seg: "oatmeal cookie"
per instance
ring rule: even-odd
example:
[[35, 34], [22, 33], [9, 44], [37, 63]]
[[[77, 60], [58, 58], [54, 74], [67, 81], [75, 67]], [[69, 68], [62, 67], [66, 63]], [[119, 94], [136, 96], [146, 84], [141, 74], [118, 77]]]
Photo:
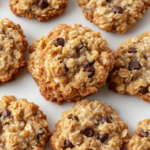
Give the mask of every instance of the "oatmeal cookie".
[[46, 36], [44, 36], [32, 43], [32, 44], [29, 48], [29, 52], [32, 52], [29, 59], [27, 63], [27, 67], [29, 71], [33, 76], [34, 79], [39, 86], [41, 94], [48, 100], [56, 102], [59, 104], [63, 101], [67, 101], [68, 102], [73, 101], [75, 102], [81, 100], [85, 96], [97, 92], [98, 88], [104, 85], [109, 72], [113, 68], [114, 64], [114, 51], [110, 50], [107, 43], [105, 39], [102, 38], [99, 32], [94, 32], [90, 29], [77, 24], [70, 26], [64, 24], [60, 24], [55, 28]]
[[142, 18], [146, 11], [150, 5], [150, 0], [78, 0], [78, 3], [79, 5], [82, 9], [84, 15], [87, 19], [95, 24], [102, 29], [108, 32], [112, 31], [113, 32], [121, 33], [125, 33], [130, 27], [136, 24], [136, 20]]
[[115, 54], [116, 63], [114, 68], [109, 77], [110, 79], [110, 89], [121, 94], [126, 93], [133, 95], [136, 95], [146, 101], [150, 101], [150, 31], [144, 33], [139, 36], [136, 36], [131, 39], [129, 39], [124, 43], [120, 46]]
[[116, 113], [111, 107], [96, 100], [96, 101], [91, 102], [88, 100], [84, 100], [80, 102], [77, 102], [76, 106], [63, 113], [62, 116], [63, 118], [57, 122], [56, 126], [56, 130], [51, 134], [50, 145], [52, 146], [53, 150], [66, 150], [64, 149], [71, 150], [69, 149], [78, 150], [120, 150], [120, 149], [124, 143], [128, 142], [128, 127], [124, 122], [120, 120], [118, 115]]
[[17, 100], [14, 96], [4, 96], [0, 101], [0, 128], [1, 126], [0, 135], [0, 150], [43, 150], [45, 145], [49, 138], [50, 137], [50, 133], [48, 129], [48, 123], [46, 120], [46, 115], [44, 115], [42, 111], [39, 110], [39, 106], [35, 105], [34, 103], [30, 103], [25, 99], [21, 99]]
[[20, 25], [16, 24], [18, 25], [15, 24], [11, 21], [7, 19], [3, 19], [1, 20], [0, 21], [0, 83], [2, 83], [14, 78], [19, 75], [25, 65], [25, 58], [24, 53], [27, 49], [28, 43], [24, 38], [25, 38], [25, 34], [24, 36], [23, 31], [20, 26]]
[[62, 14], [66, 8], [68, 3], [68, 0], [10, 0], [10, 7], [13, 13], [18, 16], [25, 17], [29, 19], [33, 18], [33, 17], [37, 18], [40, 22], [42, 22], [44, 21]]
[[147, 120], [140, 121], [138, 124], [137, 129], [129, 141], [129, 143], [127, 145], [127, 150], [149, 150], [150, 148], [150, 139], [149, 141], [150, 135], [150, 119], [145, 119]]

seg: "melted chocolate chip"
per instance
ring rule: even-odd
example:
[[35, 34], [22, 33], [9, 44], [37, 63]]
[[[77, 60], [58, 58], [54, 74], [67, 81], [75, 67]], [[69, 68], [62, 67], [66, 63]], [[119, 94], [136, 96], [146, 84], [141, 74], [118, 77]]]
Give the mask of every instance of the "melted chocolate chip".
[[109, 134], [98, 134], [98, 139], [102, 142], [104, 142], [108, 139], [109, 135]]
[[129, 64], [129, 70], [136, 69], [141, 69], [141, 65], [140, 65], [139, 61], [131, 61]]
[[68, 115], [68, 119], [72, 119], [78, 121], [79, 121], [78, 117], [76, 116], [71, 116], [73, 117], [69, 116]]
[[64, 143], [64, 148], [69, 148], [70, 146], [71, 149], [75, 147], [69, 140], [65, 140]]
[[137, 52], [136, 48], [130, 48], [128, 52], [129, 53], [136, 53]]
[[149, 135], [149, 133], [148, 132], [144, 132], [142, 129], [139, 134], [140, 137], [148, 137]]
[[47, 1], [48, 0], [39, 0], [38, 5], [39, 8], [44, 9], [48, 7], [49, 5]]
[[41, 133], [37, 135], [37, 139], [39, 140], [40, 138], [44, 133]]
[[11, 114], [9, 110], [7, 109], [5, 109], [2, 114], [2, 116], [6, 118], [7, 116], [8, 118]]
[[81, 131], [81, 133], [88, 137], [92, 137], [94, 135], [94, 131], [92, 127], [84, 127]]
[[109, 118], [105, 116], [106, 117], [102, 117], [101, 120], [102, 124], [106, 123], [104, 122], [111, 123], [109, 120]]
[[88, 66], [83, 70], [86, 72], [90, 72], [92, 74], [88, 77], [92, 77], [90, 76], [94, 75], [95, 71], [95, 68], [92, 66]]
[[115, 14], [118, 13], [122, 13], [123, 11], [123, 9], [121, 7], [117, 6], [116, 5], [113, 9], [113, 11]]
[[54, 44], [56, 47], [61, 46], [63, 47], [65, 43], [64, 39], [60, 38], [57, 38], [54, 42]]
[[149, 92], [148, 89], [149, 86], [143, 87], [142, 85], [141, 88], [140, 92], [143, 96], [144, 95]]

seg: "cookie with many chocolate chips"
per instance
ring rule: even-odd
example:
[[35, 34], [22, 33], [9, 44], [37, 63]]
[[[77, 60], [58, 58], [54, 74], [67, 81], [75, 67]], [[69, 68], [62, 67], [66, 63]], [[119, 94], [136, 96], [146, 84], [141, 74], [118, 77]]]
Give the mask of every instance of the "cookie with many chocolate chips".
[[10, 0], [10, 7], [13, 13], [18, 16], [25, 17], [29, 19], [33, 18], [33, 17], [37, 18], [40, 22], [42, 22], [44, 21], [62, 14], [66, 8], [68, 3], [68, 0], [29, 0]]
[[145, 119], [147, 120], [140, 121], [138, 124], [137, 128], [135, 132], [129, 141], [129, 143], [127, 145], [127, 150], [149, 150], [150, 148], [150, 139], [149, 141], [150, 135], [150, 119]]
[[50, 136], [50, 133], [48, 129], [48, 123], [46, 119], [46, 117], [40, 109], [39, 111], [39, 106], [38, 106], [33, 103], [28, 102], [26, 99], [21, 99], [17, 100], [14, 96], [5, 96], [1, 98], [0, 103], [0, 125], [1, 129], [0, 136], [0, 149], [3, 150], [34, 150], [43, 150], [45, 146], [45, 145], [48, 140]]
[[136, 24], [137, 19], [141, 19], [150, 5], [150, 0], [78, 0], [78, 4], [82, 9], [84, 15], [87, 19], [95, 24], [102, 29], [108, 32], [112, 31], [113, 32], [121, 33], [125, 33], [130, 27]]
[[110, 50], [106, 41], [104, 38], [102, 38], [99, 32], [94, 32], [90, 29], [77, 24], [70, 26], [64, 24], [60, 24], [55, 28], [46, 36], [41, 37], [40, 39], [33, 42], [29, 48], [29, 52], [32, 52], [29, 59], [27, 63], [27, 67], [29, 71], [33, 76], [34, 79], [39, 86], [41, 94], [48, 100], [56, 102], [60, 104], [63, 100], [68, 102], [73, 101], [78, 101], [89, 94], [97, 92], [98, 88], [104, 85], [107, 77], [114, 65], [114, 51]]
[[110, 74], [109, 79], [110, 89], [121, 94], [126, 93], [130, 94], [131, 95], [136, 95], [146, 101], [150, 101], [150, 31], [149, 31], [137, 36], [136, 36], [131, 39], [129, 39], [119, 47], [115, 54], [116, 63], [114, 68], [112, 72]]
[[27, 49], [28, 43], [25, 39], [25, 34], [24, 36], [23, 31], [20, 26], [20, 25], [14, 23], [10, 20], [6, 19], [1, 19], [0, 22], [0, 83], [3, 83], [9, 80], [12, 80], [19, 75], [19, 74], [23, 69], [26, 63], [24, 53]]
[[[70, 149], [77, 150], [120, 150], [124, 144], [128, 142], [128, 127], [124, 122], [120, 120], [118, 115], [116, 113], [111, 107], [96, 100], [96, 101], [91, 102], [88, 100], [84, 100], [80, 102], [77, 102], [76, 106], [71, 108], [67, 111], [62, 114], [62, 119], [58, 121], [56, 125], [56, 129], [51, 135], [50, 144], [54, 150], [72, 150]], [[67, 118], [70, 117], [74, 118], [74, 116], [78, 117], [78, 120], [72, 119]]]

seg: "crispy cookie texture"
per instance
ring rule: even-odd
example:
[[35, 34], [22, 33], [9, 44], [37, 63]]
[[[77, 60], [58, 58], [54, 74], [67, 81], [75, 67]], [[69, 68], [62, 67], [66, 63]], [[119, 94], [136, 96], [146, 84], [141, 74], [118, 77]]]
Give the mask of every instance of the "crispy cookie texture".
[[128, 141], [129, 137], [128, 136], [128, 127], [124, 122], [120, 120], [118, 115], [116, 113], [111, 107], [96, 100], [91, 102], [87, 99], [76, 103], [76, 106], [71, 108], [67, 111], [62, 114], [62, 119], [58, 121], [56, 125], [56, 130], [51, 134], [50, 143], [51, 147], [52, 145], [53, 150], [66, 150], [64, 149], [71, 150], [69, 149], [78, 150], [120, 150], [120, 148], [122, 148], [123, 143], [129, 142]]
[[25, 39], [25, 34], [24, 36], [23, 31], [20, 26], [20, 25], [16, 24], [18, 25], [15, 24], [11, 21], [7, 19], [1, 19], [0, 22], [0, 83], [3, 83], [9, 80], [13, 79], [17, 76], [18, 76], [24, 67], [26, 62], [25, 63], [25, 58], [24, 53], [27, 49], [28, 43]]
[[29, 52], [32, 52], [29, 59], [27, 63], [27, 67], [29, 71], [33, 76], [34, 79], [39, 86], [41, 94], [48, 100], [56, 102], [59, 104], [63, 101], [67, 101], [68, 102], [73, 101], [75, 102], [80, 100], [84, 97], [92, 93], [97, 92], [98, 88], [104, 85], [107, 77], [109, 73], [112, 69], [115, 63], [114, 58], [114, 51], [110, 50], [106, 41], [104, 38], [102, 38], [99, 32], [94, 32], [90, 29], [77, 24], [70, 26], [64, 24], [60, 24], [55, 28], [46, 36], [44, 36], [32, 43], [32, 44], [29, 48]]
[[149, 31], [137, 36], [136, 36], [131, 39], [129, 39], [119, 47], [115, 54], [116, 63], [114, 68], [112, 72], [110, 74], [109, 79], [110, 89], [121, 94], [127, 93], [131, 95], [136, 95], [146, 101], [150, 101], [150, 31]]
[[145, 119], [147, 120], [140, 121], [138, 124], [137, 129], [129, 141], [128, 145], [127, 146], [127, 150], [149, 150], [150, 148], [150, 139], [149, 141], [150, 135], [150, 119]]
[[1, 114], [0, 121], [0, 128], [1, 126], [0, 134], [0, 150], [43, 150], [45, 145], [48, 140], [50, 136], [50, 133], [48, 129], [48, 122], [46, 121], [46, 117], [40, 109], [39, 111], [39, 106], [38, 106], [33, 103], [29, 103], [26, 99], [21, 99], [17, 100], [14, 96], [5, 96], [1, 98], [0, 103], [0, 116]]
[[137, 19], [141, 19], [150, 5], [150, 0], [78, 0], [78, 4], [82, 9], [84, 15], [87, 19], [95, 24], [100, 28], [108, 32], [112, 31], [113, 32], [121, 33], [125, 33], [130, 27], [136, 24]]
[[68, 3], [68, 0], [10, 0], [10, 8], [15, 15], [28, 18], [29, 19], [33, 18], [34, 17], [38, 19], [41, 22], [48, 20], [51, 18], [55, 17], [62, 14], [66, 8]]

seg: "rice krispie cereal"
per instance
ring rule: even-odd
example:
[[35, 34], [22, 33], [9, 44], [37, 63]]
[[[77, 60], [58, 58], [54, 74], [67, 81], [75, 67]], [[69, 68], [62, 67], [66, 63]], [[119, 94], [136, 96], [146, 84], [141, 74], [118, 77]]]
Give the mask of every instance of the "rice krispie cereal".
[[150, 0], [78, 0], [78, 3], [79, 5], [82, 9], [84, 15], [87, 19], [95, 24], [102, 29], [108, 32], [112, 31], [113, 32], [121, 33], [125, 33], [130, 27], [136, 24], [137, 19], [141, 19], [150, 5]]
[[44, 115], [42, 111], [39, 110], [39, 106], [35, 105], [34, 103], [30, 103], [25, 99], [21, 99], [17, 100], [14, 96], [5, 96], [1, 98], [0, 103], [0, 128], [1, 126], [0, 135], [0, 150], [43, 150], [45, 145], [48, 140], [50, 136], [50, 133], [48, 129], [48, 123], [46, 120], [46, 115]]
[[0, 83], [2, 83], [14, 78], [19, 75], [20, 71], [21, 72], [25, 65], [25, 58], [24, 53], [27, 49], [28, 43], [25, 39], [25, 34], [24, 36], [23, 31], [20, 26], [20, 25], [16, 24], [18, 25], [15, 24], [11, 21], [7, 19], [1, 19], [0, 22]]
[[27, 63], [27, 67], [29, 71], [38, 85], [40, 89], [41, 94], [48, 100], [55, 102], [59, 104], [63, 101], [67, 101], [68, 102], [73, 101], [75, 102], [81, 100], [85, 96], [97, 92], [98, 88], [104, 85], [107, 77], [114, 65], [114, 51], [110, 50], [106, 41], [104, 38], [102, 38], [99, 32], [94, 32], [90, 29], [86, 27], [76, 24], [69, 26], [65, 24], [60, 24], [55, 28], [46, 36], [44, 36], [32, 43], [32, 44], [29, 48], [29, 52], [32, 52], [29, 59]]
[[137, 129], [129, 141], [128, 145], [127, 146], [127, 150], [149, 150], [150, 148], [150, 139], [149, 141], [150, 137], [150, 119], [145, 119], [147, 120], [140, 121], [138, 124]]
[[68, 0], [10, 0], [10, 8], [15, 15], [28, 18], [29, 19], [33, 18], [33, 17], [37, 18], [40, 22], [42, 22], [44, 21], [62, 14], [66, 8], [68, 3]]
[[126, 93], [133, 95], [136, 95], [146, 101], [150, 101], [150, 31], [149, 31], [137, 36], [136, 36], [131, 39], [129, 39], [119, 47], [115, 54], [116, 63], [114, 68], [109, 77], [110, 79], [110, 89], [121, 94]]
[[75, 107], [73, 107], [67, 111], [62, 114], [62, 119], [57, 122], [56, 126], [56, 130], [51, 134], [50, 145], [52, 146], [53, 150], [72, 150], [70, 149], [77, 150], [120, 150], [125, 143], [128, 142], [128, 127], [124, 122], [120, 120], [118, 115], [116, 113], [111, 107], [96, 100], [96, 101], [91, 102], [88, 100], [84, 100], [82, 101], [77, 103]]

